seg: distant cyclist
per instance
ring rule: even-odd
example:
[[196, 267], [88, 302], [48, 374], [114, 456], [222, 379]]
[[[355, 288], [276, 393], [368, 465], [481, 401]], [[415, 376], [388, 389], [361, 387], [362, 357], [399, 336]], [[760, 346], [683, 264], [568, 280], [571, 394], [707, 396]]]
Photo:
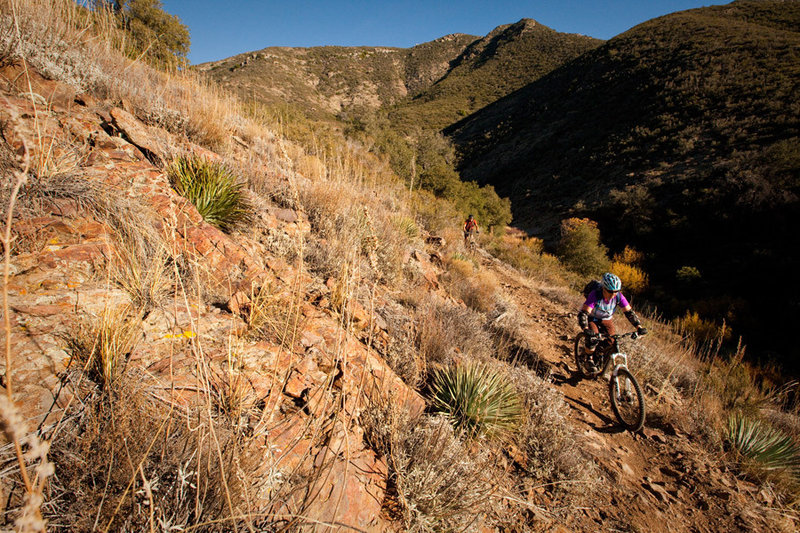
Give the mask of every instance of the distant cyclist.
[[466, 220], [463, 227], [465, 245], [469, 245], [470, 241], [473, 239], [475, 234], [479, 233], [478, 223], [471, 213]]
[[578, 315], [578, 325], [588, 336], [585, 345], [586, 354], [592, 357], [599, 342], [599, 332], [610, 336], [615, 334], [615, 329], [613, 321], [613, 314], [618, 306], [622, 308], [627, 319], [636, 328], [638, 334], [643, 335], [648, 331], [641, 325], [641, 321], [632, 309], [628, 301], [621, 292], [622, 283], [619, 277], [611, 273], [604, 273], [601, 283], [599, 288], [589, 293]]

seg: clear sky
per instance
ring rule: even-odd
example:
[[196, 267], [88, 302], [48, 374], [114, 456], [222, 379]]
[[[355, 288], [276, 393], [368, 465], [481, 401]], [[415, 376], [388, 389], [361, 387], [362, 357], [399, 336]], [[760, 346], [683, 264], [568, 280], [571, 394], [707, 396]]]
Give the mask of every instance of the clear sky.
[[270, 46], [308, 47], [325, 45], [410, 47], [452, 33], [463, 33], [483, 36], [499, 25], [516, 22], [522, 18], [531, 18], [557, 31], [582, 34], [603, 39], [609, 39], [646, 20], [677, 11], [698, 7], [729, 3], [706, 0], [463, 0], [457, 1], [415, 0], [161, 0], [165, 10], [177, 16], [190, 28], [191, 48], [189, 59], [192, 64], [220, 59]]

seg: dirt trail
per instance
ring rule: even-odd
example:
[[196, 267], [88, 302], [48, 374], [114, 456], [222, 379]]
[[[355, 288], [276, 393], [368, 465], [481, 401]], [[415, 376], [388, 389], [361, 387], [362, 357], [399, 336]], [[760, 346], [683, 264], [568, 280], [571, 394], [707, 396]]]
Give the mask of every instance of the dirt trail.
[[[584, 437], [591, 454], [604, 474], [608, 488], [598, 495], [599, 503], [565, 526], [578, 530], [678, 532], [716, 531], [792, 531], [792, 524], [768, 508], [771, 498], [752, 483], [738, 478], [721, 463], [692, 442], [691, 436], [662, 421], [653, 396], [647, 395], [648, 418], [642, 431], [635, 433], [623, 430], [617, 425], [608, 399], [607, 379], [583, 380], [578, 377], [572, 356], [574, 335], [578, 333], [576, 318], [577, 309], [552, 297], [525, 277], [487, 254], [481, 254], [481, 262], [497, 276], [505, 296], [527, 317], [526, 338], [537, 360], [535, 364], [538, 374], [549, 377], [554, 386], [562, 393], [571, 409], [570, 420]], [[636, 360], [630, 367], [636, 375]]]

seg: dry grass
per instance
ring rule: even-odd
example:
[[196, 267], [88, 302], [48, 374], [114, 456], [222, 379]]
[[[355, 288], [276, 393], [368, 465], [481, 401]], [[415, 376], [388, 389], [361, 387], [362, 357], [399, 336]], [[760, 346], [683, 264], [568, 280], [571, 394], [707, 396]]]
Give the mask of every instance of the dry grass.
[[491, 272], [481, 269], [470, 261], [458, 256], [452, 256], [447, 263], [447, 274], [444, 278], [450, 293], [455, 297], [461, 300], [470, 308], [482, 313], [488, 313], [494, 310], [498, 303], [499, 291], [499, 284]]
[[[208, 421], [201, 412], [183, 413], [165, 408], [131, 380], [126, 380], [114, 396], [86, 398], [82, 407], [69, 415], [53, 442], [52, 451], [58, 474], [52, 486], [48, 512], [54, 523], [68, 524], [71, 531], [111, 530], [116, 531], [175, 530], [191, 525], [207, 524], [199, 529], [206, 531], [228, 530], [238, 523], [240, 527], [247, 520], [233, 517], [246, 515], [251, 483], [264, 483], [249, 476], [260, 460], [246, 455], [236, 433], [217, 430], [218, 449], [209, 431]], [[236, 509], [229, 508], [226, 491], [236, 503]]]
[[392, 435], [392, 464], [407, 530], [415, 532], [444, 531], [466, 531], [477, 530], [483, 520], [482, 514], [488, 510], [492, 494], [496, 492], [500, 474], [496, 469], [489, 454], [479, 446], [469, 449], [458, 439], [448, 421], [438, 417], [423, 417], [410, 423]]
[[446, 302], [435, 296], [431, 296], [422, 301], [416, 312], [416, 329], [415, 342], [427, 370], [432, 366], [443, 366], [452, 362], [455, 357], [465, 356], [476, 359], [491, 358], [492, 352], [491, 338], [483, 331], [483, 321], [482, 316], [470, 309]]
[[278, 290], [266, 284], [258, 288], [252, 287], [249, 301], [242, 305], [242, 313], [248, 328], [247, 336], [252, 339], [267, 340], [288, 349], [294, 349], [298, 330], [302, 329], [304, 318], [299, 307], [299, 302], [290, 294]]
[[419, 388], [422, 384], [425, 377], [425, 363], [415, 346], [414, 337], [414, 322], [413, 317], [408, 310], [397, 304], [389, 302], [386, 306], [377, 310], [386, 321], [389, 340], [386, 353], [382, 355], [387, 363], [402, 380], [412, 388]]
[[83, 321], [66, 339], [67, 351], [70, 355], [70, 364], [83, 369], [91, 380], [104, 390], [112, 390], [123, 373], [129, 357], [137, 342], [140, 331], [140, 315], [134, 314], [126, 306], [114, 309], [106, 308], [100, 317]]
[[514, 382], [523, 400], [526, 418], [516, 435], [517, 446], [526, 456], [525, 474], [532, 478], [535, 486], [543, 487], [558, 506], [575, 507], [592, 500], [593, 493], [601, 488], [600, 474], [594, 461], [581, 445], [582, 440], [569, 422], [569, 409], [562, 396], [547, 383], [524, 368], [516, 368], [512, 373]]

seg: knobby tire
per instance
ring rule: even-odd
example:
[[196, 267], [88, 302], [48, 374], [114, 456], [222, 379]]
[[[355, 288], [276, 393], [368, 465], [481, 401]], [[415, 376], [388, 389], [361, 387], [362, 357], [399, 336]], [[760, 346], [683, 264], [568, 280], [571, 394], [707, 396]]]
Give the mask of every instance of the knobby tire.
[[[619, 368], [616, 374], [616, 380], [613, 375], [609, 383], [609, 390], [610, 402], [614, 413], [622, 426], [631, 431], [639, 431], [643, 426], [646, 416], [644, 397], [641, 387], [627, 368]], [[621, 397], [621, 393], [625, 390], [624, 384], [625, 380], [630, 382], [634, 398], [630, 404], [626, 404]], [[621, 390], [617, 389], [621, 386]]]

